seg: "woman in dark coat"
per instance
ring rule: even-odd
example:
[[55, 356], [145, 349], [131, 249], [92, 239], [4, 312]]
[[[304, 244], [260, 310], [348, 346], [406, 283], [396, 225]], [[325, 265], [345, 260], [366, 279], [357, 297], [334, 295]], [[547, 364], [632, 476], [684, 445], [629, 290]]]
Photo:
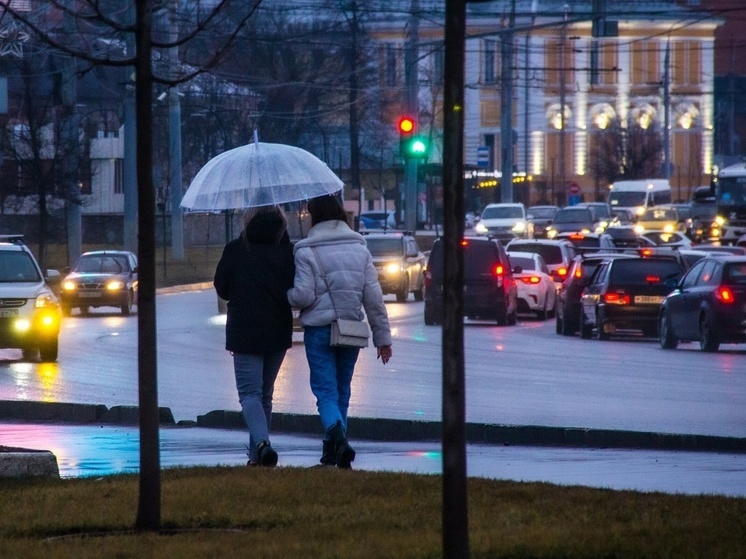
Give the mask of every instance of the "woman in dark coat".
[[287, 233], [287, 220], [280, 206], [264, 206], [248, 209], [244, 217], [244, 228], [240, 237], [227, 244], [215, 272], [214, 285], [218, 295], [227, 301], [226, 348], [232, 354], [237, 388], [243, 415], [250, 432], [249, 449], [249, 465], [275, 466], [278, 458], [275, 450], [271, 447], [269, 438], [274, 384], [287, 350], [292, 346], [292, 312], [286, 296], [287, 290], [293, 286], [294, 272], [293, 248]]

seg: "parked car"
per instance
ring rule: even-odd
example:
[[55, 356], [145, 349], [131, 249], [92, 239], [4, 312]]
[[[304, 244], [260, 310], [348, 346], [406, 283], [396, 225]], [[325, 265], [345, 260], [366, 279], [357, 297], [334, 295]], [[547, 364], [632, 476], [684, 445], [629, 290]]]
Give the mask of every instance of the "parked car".
[[570, 242], [580, 251], [589, 252], [595, 250], [602, 250], [615, 248], [614, 240], [608, 233], [561, 233], [557, 235], [556, 240], [566, 240]]
[[701, 351], [716, 352], [722, 343], [746, 343], [746, 257], [741, 256], [715, 257], [710, 256], [700, 260], [688, 271], [675, 288], [665, 299], [661, 307], [659, 317], [659, 331], [660, 345], [665, 349], [675, 349], [679, 342], [699, 341]]
[[516, 240], [512, 241], [506, 246], [506, 250], [510, 253], [515, 252], [532, 252], [541, 255], [545, 262], [553, 279], [560, 282], [566, 278], [570, 263], [577, 253], [575, 246], [567, 240], [529, 239], [525, 240]]
[[33, 254], [23, 242], [23, 235], [0, 235], [0, 348], [10, 348], [21, 349], [24, 360], [34, 360], [39, 356], [42, 362], [56, 362], [58, 355], [58, 341], [61, 322], [61, 314], [58, 300], [52, 288], [59, 286], [60, 274], [58, 270], [48, 270], [44, 275]]
[[[498, 240], [487, 237], [464, 237], [460, 246], [463, 251], [464, 301], [464, 315], [471, 319], [495, 320], [498, 325], [512, 325], [516, 324], [517, 308], [517, 288], [512, 272], [511, 264], [505, 249]], [[443, 312], [443, 277], [444, 255], [443, 239], [436, 239], [432, 246], [425, 273], [424, 322], [427, 326], [441, 323]]]
[[579, 232], [586, 233], [601, 232], [600, 220], [595, 215], [591, 209], [586, 207], [581, 207], [569, 206], [561, 209], [556, 213], [553, 222], [546, 230], [546, 237], [553, 240], [560, 233], [566, 232], [571, 233]]
[[637, 255], [621, 253], [603, 253], [599, 252], [587, 253], [583, 252], [574, 257], [569, 270], [567, 278], [564, 283], [559, 286], [556, 299], [555, 317], [556, 321], [556, 333], [568, 336], [572, 335], [580, 330], [581, 315], [582, 311], [581, 304], [582, 293], [596, 269], [602, 262], [615, 258], [637, 258]]
[[522, 252], [510, 252], [508, 256], [514, 271], [514, 276], [517, 286], [518, 312], [534, 312], [540, 320], [545, 320], [554, 313], [556, 294], [555, 283], [542, 257], [538, 253]]
[[533, 225], [533, 238], [546, 238], [546, 229], [553, 221], [555, 214], [560, 208], [555, 205], [538, 205], [529, 207], [526, 212], [527, 214], [527, 220]]
[[65, 316], [70, 316], [73, 308], [78, 308], [83, 315], [88, 314], [90, 308], [107, 307], [117, 307], [125, 317], [131, 313], [133, 305], [137, 305], [138, 297], [138, 267], [136, 254], [128, 251], [112, 250], [88, 251], [79, 257], [72, 269], [65, 268], [66, 275], [62, 282], [61, 291], [61, 299], [62, 311]]
[[403, 232], [391, 232], [375, 234], [363, 234], [378, 274], [378, 279], [384, 294], [395, 294], [398, 302], [405, 302], [412, 292], [416, 301], [422, 301], [424, 296], [424, 271], [426, 263], [426, 259], [413, 235]]
[[489, 235], [500, 240], [502, 242], [507, 242], [512, 239], [531, 236], [529, 230], [525, 208], [522, 203], [496, 203], [489, 204], [482, 210], [479, 222], [475, 224], [474, 231], [479, 235]]
[[687, 248], [691, 248], [693, 243], [683, 232], [677, 231], [670, 232], [659, 230], [646, 230], [641, 235], [641, 236], [650, 240], [657, 246], [663, 246]]
[[590, 338], [595, 328], [599, 340], [606, 340], [620, 329], [628, 329], [641, 330], [645, 337], [657, 337], [657, 332], [659, 310], [665, 296], [672, 291], [685, 271], [683, 261], [679, 255], [655, 255], [646, 257], [609, 259], [601, 262], [581, 295], [581, 337]]

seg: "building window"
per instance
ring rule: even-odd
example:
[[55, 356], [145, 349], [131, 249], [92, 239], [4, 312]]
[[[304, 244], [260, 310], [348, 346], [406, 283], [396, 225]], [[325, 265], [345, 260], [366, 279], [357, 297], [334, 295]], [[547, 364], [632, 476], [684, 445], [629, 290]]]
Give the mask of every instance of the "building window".
[[386, 85], [390, 87], [394, 87], [398, 85], [398, 74], [397, 70], [398, 58], [398, 48], [392, 44], [386, 44], [385, 61], [385, 75]]
[[495, 84], [496, 56], [496, 42], [491, 40], [485, 40], [483, 43], [484, 47], [483, 56], [483, 83], [488, 84]]
[[114, 167], [114, 194], [123, 194], [123, 159], [113, 159]]
[[633, 85], [649, 85], [661, 83], [661, 61], [660, 44], [656, 41], [640, 41], [633, 44], [631, 48], [632, 66], [632, 77]]

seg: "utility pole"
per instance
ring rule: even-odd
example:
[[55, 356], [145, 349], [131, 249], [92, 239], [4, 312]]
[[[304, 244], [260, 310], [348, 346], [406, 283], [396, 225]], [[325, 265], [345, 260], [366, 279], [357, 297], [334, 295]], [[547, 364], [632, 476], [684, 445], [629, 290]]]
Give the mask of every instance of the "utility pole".
[[664, 149], [663, 174], [664, 178], [669, 179], [671, 167], [670, 160], [670, 79], [669, 73], [670, 57], [670, 39], [666, 45], [666, 49], [664, 59], [663, 84], [664, 125], [663, 136]]
[[561, 192], [565, 193], [567, 188], [566, 181], [566, 163], [565, 130], [566, 126], [565, 117], [565, 105], [566, 101], [565, 96], [566, 82], [565, 59], [567, 28], [566, 23], [568, 16], [569, 5], [564, 4], [563, 24], [561, 29], [560, 48], [560, 60], [559, 64], [560, 78], [560, 86], [559, 97], [560, 111], [559, 115], [560, 121], [559, 148], [559, 169]]
[[508, 31], [501, 34], [501, 63], [502, 67], [501, 78], [501, 174], [502, 174], [500, 183], [502, 203], [509, 203], [514, 201], [513, 182], [513, 73], [514, 42], [513, 29], [515, 25], [515, 0], [511, 0]]
[[[124, 90], [124, 151], [123, 174], [124, 218], [123, 231], [124, 249], [133, 252], [138, 253], [138, 200], [136, 138], [137, 133], [135, 99], [135, 73], [132, 67], [126, 65], [123, 70], [124, 76], [123, 84]], [[135, 52], [135, 40], [131, 33], [126, 38], [126, 56], [131, 57]], [[127, 21], [134, 26], [135, 18], [135, 4], [130, 4]]]
[[[171, 234], [172, 256], [175, 261], [184, 261], [183, 209], [180, 204], [183, 196], [182, 175], [182, 151], [180, 98], [178, 87], [174, 86], [169, 89], [169, 153], [170, 157], [169, 174], [169, 187], [171, 199]], [[180, 0], [172, 0], [169, 27], [169, 42], [175, 44], [178, 40], [178, 19], [180, 4]], [[179, 55], [179, 46], [172, 46], [169, 50], [169, 62], [170, 78], [175, 79], [178, 73]], [[165, 225], [166, 214], [164, 210], [162, 217]]]
[[[415, 125], [419, 127], [418, 80], [418, 61], [419, 25], [419, 0], [411, 0], [407, 42], [405, 53], [405, 80], [407, 112], [415, 119]], [[405, 161], [405, 229], [415, 232], [417, 224], [417, 188], [418, 160], [408, 156]]]
[[[71, 266], [82, 253], [82, 203], [78, 180], [80, 161], [77, 151], [79, 128], [79, 120], [76, 113], [77, 91], [77, 85], [75, 71], [75, 58], [66, 54], [63, 63], [63, 73], [62, 100], [65, 112], [64, 139], [65, 151], [69, 151], [64, 163], [65, 171], [65, 180], [67, 184], [66, 214], [67, 228], [68, 261]], [[72, 15], [66, 10], [63, 17], [64, 30], [68, 37], [72, 37], [74, 32], [73, 28]]]

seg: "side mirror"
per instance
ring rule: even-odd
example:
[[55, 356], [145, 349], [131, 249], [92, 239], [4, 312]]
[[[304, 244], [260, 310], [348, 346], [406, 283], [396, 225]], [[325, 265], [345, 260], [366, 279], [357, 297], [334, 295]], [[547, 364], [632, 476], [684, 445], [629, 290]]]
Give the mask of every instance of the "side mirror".
[[418, 256], [418, 252], [413, 251], [409, 251], [406, 253], [406, 257], [411, 258], [415, 258]]

